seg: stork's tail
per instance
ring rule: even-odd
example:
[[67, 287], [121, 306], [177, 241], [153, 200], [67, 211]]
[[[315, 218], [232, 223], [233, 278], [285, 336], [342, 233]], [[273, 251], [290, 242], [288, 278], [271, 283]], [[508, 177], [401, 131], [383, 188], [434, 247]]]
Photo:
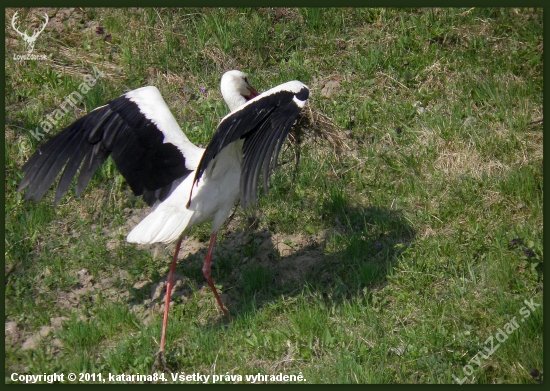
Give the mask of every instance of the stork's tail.
[[161, 243], [169, 243], [177, 240], [188, 227], [194, 211], [186, 208], [185, 204], [189, 196], [189, 189], [192, 184], [193, 175], [190, 175], [184, 182], [179, 185], [167, 199], [160, 204], [130, 232], [127, 238], [127, 242], [144, 244]]
[[162, 208], [162, 203], [157, 209], [150, 214], [135, 227], [128, 235], [127, 241], [131, 243], [147, 244], [158, 243], [170, 243], [178, 239], [188, 226], [189, 221], [194, 212], [183, 207], [178, 208], [176, 207]]

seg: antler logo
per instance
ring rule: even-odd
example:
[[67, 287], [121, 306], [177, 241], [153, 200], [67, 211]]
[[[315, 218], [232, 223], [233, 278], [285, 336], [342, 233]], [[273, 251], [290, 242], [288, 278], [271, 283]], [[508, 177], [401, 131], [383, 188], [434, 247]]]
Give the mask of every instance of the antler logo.
[[12, 27], [18, 34], [22, 36], [25, 42], [27, 49], [28, 54], [32, 53], [34, 49], [35, 41], [45, 28], [49, 20], [47, 13], [42, 14], [44, 15], [45, 22], [41, 29], [35, 30], [32, 36], [27, 35], [26, 30], [22, 32], [16, 27], [16, 23], [18, 18], [18, 11], [12, 16]]

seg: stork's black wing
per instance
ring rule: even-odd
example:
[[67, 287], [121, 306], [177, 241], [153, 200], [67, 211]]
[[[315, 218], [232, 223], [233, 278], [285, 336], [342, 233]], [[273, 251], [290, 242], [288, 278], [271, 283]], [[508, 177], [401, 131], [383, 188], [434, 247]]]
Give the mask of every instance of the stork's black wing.
[[56, 191], [55, 204], [59, 203], [80, 168], [76, 191], [77, 196], [83, 191], [94, 173], [111, 154], [118, 168], [136, 195], [142, 195], [147, 203], [151, 206], [157, 199], [164, 200], [180, 182], [195, 169], [204, 150], [193, 145], [182, 132], [157, 89], [150, 86], [132, 91], [96, 109], [73, 123], [50, 139], [37, 150], [21, 170], [25, 175], [18, 189], [20, 191], [28, 187], [25, 199], [33, 198], [36, 203], [45, 193], [65, 166]]
[[227, 116], [221, 121], [215, 134], [203, 155], [195, 174], [194, 185], [198, 182], [211, 161], [229, 144], [244, 138], [242, 170], [240, 182], [241, 204], [244, 208], [256, 204], [258, 179], [263, 165], [263, 181], [264, 189], [267, 190], [267, 182], [270, 172], [275, 166], [281, 146], [309, 95], [308, 87], [299, 81], [292, 81], [278, 86], [261, 94]]

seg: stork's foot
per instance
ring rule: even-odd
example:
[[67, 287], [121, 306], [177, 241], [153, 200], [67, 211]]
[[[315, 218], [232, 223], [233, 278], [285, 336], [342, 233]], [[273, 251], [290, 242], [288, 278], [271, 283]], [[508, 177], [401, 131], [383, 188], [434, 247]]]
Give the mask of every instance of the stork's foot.
[[231, 318], [229, 313], [228, 311], [222, 303], [221, 306], [222, 312], [223, 312], [228, 323], [232, 322], [231, 321]]
[[171, 369], [168, 367], [165, 355], [165, 352], [162, 350], [156, 354], [155, 362], [154, 363], [153, 362], [152, 373], [162, 372], [160, 373], [172, 373]]

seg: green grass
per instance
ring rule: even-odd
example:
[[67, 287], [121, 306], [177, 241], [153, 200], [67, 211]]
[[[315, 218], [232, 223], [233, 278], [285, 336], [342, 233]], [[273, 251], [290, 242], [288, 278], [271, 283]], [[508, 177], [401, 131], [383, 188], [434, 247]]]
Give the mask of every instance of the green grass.
[[[268, 193], [261, 196], [255, 225], [250, 212], [239, 209], [218, 237], [212, 275], [233, 318], [226, 323], [200, 271], [210, 233], [208, 224], [192, 230], [186, 256], [177, 265], [179, 280], [167, 330], [167, 362], [172, 371], [216, 375], [253, 375], [302, 374], [307, 383], [453, 383], [462, 378], [467, 383], [542, 383], [542, 306], [525, 313], [525, 299], [541, 305], [543, 281], [542, 62], [542, 9], [487, 8], [365, 9], [74, 9], [64, 17], [49, 8], [50, 25], [36, 40], [35, 53], [50, 56], [48, 61], [15, 61], [12, 55], [26, 53], [22, 41], [6, 22], [5, 149], [5, 322], [17, 322], [17, 335], [6, 337], [5, 358], [6, 383], [13, 382], [9, 375], [55, 373], [150, 374], [160, 338], [162, 297], [154, 296], [156, 284], [165, 280], [171, 260], [171, 246], [136, 247], [125, 242], [132, 210], [144, 209], [145, 203], [133, 195], [111, 160], [100, 169], [80, 198], [71, 190], [55, 208], [51, 189], [40, 203], [25, 202], [16, 189], [21, 179], [20, 168], [41, 143], [30, 134], [98, 67], [105, 73], [77, 106], [62, 117], [47, 138], [85, 113], [129, 90], [145, 85], [156, 85], [189, 139], [205, 147], [227, 109], [219, 91], [219, 78], [228, 69], [244, 69], [258, 91], [297, 78], [311, 87], [310, 104], [347, 132], [350, 149], [334, 154], [326, 143], [303, 142], [298, 170], [294, 177], [295, 148], [285, 148]], [[491, 355], [484, 348], [515, 316], [519, 325]], [[328, 98], [321, 93], [330, 79], [341, 87]], [[30, 23], [29, 10], [19, 10], [21, 23]], [[53, 320], [62, 324], [37, 337]], [[6, 9], [6, 20], [10, 20], [15, 9]], [[39, 341], [27, 350], [30, 337]]]

